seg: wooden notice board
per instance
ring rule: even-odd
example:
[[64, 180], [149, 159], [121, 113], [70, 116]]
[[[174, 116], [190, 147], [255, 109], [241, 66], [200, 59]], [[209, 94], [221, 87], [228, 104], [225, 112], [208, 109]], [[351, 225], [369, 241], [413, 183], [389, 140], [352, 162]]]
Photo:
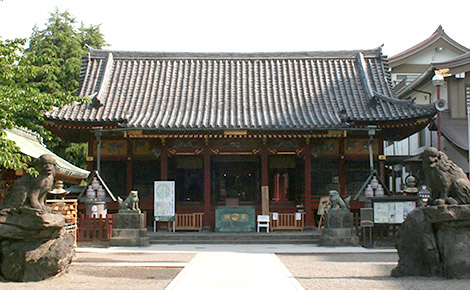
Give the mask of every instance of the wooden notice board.
[[262, 215], [269, 215], [269, 187], [267, 186], [262, 186], [261, 188], [261, 192], [262, 196], [261, 197]]

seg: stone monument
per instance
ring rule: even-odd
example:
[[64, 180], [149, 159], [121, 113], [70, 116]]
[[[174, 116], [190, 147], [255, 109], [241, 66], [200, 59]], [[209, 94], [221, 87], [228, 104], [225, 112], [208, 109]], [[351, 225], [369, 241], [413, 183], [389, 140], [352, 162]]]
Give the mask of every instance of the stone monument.
[[26, 175], [22, 177], [8, 190], [5, 200], [0, 206], [0, 272], [3, 279], [14, 281], [39, 281], [53, 276], [66, 270], [71, 262], [74, 255], [74, 237], [70, 234], [66, 234], [64, 229], [65, 219], [63, 215], [52, 213], [46, 205], [45, 200], [47, 194], [54, 184], [56, 162], [52, 155], [46, 154], [39, 157], [33, 165], [40, 174], [36, 176]]
[[320, 246], [356, 246], [360, 243], [354, 226], [354, 217], [349, 208], [349, 197], [344, 202], [337, 190], [330, 190], [329, 194], [331, 206], [326, 215], [324, 227], [319, 242]]
[[463, 170], [448, 158], [445, 153], [441, 152], [434, 148], [428, 148], [422, 153], [423, 170], [425, 174], [427, 184], [432, 190], [431, 206], [417, 208], [409, 214], [399, 230], [396, 247], [398, 251], [399, 259], [397, 267], [393, 269], [391, 275], [395, 277], [408, 276], [437, 276], [449, 278], [470, 278], [470, 183]]
[[149, 240], [145, 226], [145, 217], [139, 207], [138, 191], [131, 191], [128, 197], [123, 201], [118, 197], [119, 206], [119, 210], [115, 217], [115, 222], [110, 243], [111, 246], [149, 246]]

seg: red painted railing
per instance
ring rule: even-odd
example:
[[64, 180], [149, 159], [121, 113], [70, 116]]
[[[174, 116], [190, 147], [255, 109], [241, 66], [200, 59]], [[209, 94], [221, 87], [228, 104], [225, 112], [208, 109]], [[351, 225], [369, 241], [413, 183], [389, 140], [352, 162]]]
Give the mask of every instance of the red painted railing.
[[114, 214], [107, 214], [106, 217], [101, 217], [97, 218], [84, 215], [85, 214], [80, 214], [78, 220], [78, 241], [107, 241], [111, 239], [114, 222]]

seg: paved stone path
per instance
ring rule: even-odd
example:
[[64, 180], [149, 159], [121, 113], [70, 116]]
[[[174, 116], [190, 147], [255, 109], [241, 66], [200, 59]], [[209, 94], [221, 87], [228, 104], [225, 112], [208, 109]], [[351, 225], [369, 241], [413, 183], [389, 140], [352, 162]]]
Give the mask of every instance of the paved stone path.
[[294, 289], [304, 289], [297, 281], [282, 263], [276, 255], [272, 253], [245, 253], [223, 252], [201, 252], [190, 262], [168, 286], [166, 289], [173, 289], [177, 290], [184, 289], [281, 289], [285, 290]]

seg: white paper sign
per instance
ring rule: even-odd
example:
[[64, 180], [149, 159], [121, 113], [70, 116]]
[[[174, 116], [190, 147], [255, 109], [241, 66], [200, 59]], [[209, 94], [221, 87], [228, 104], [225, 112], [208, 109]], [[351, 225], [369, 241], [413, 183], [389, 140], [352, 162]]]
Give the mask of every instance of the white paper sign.
[[374, 203], [374, 222], [377, 223], [386, 223], [388, 222], [389, 212], [388, 204], [386, 203]]
[[175, 213], [175, 181], [154, 181], [154, 215], [156, 221], [169, 221], [174, 219]]
[[301, 220], [302, 218], [302, 214], [297, 212], [295, 216], [296, 218], [296, 220]]
[[373, 206], [374, 206], [374, 223], [385, 223], [396, 224], [403, 223], [409, 213], [416, 208], [416, 202], [412, 201], [405, 202], [375, 202]]
[[274, 220], [278, 220], [278, 213], [277, 212], [273, 212], [272, 215], [272, 219]]

